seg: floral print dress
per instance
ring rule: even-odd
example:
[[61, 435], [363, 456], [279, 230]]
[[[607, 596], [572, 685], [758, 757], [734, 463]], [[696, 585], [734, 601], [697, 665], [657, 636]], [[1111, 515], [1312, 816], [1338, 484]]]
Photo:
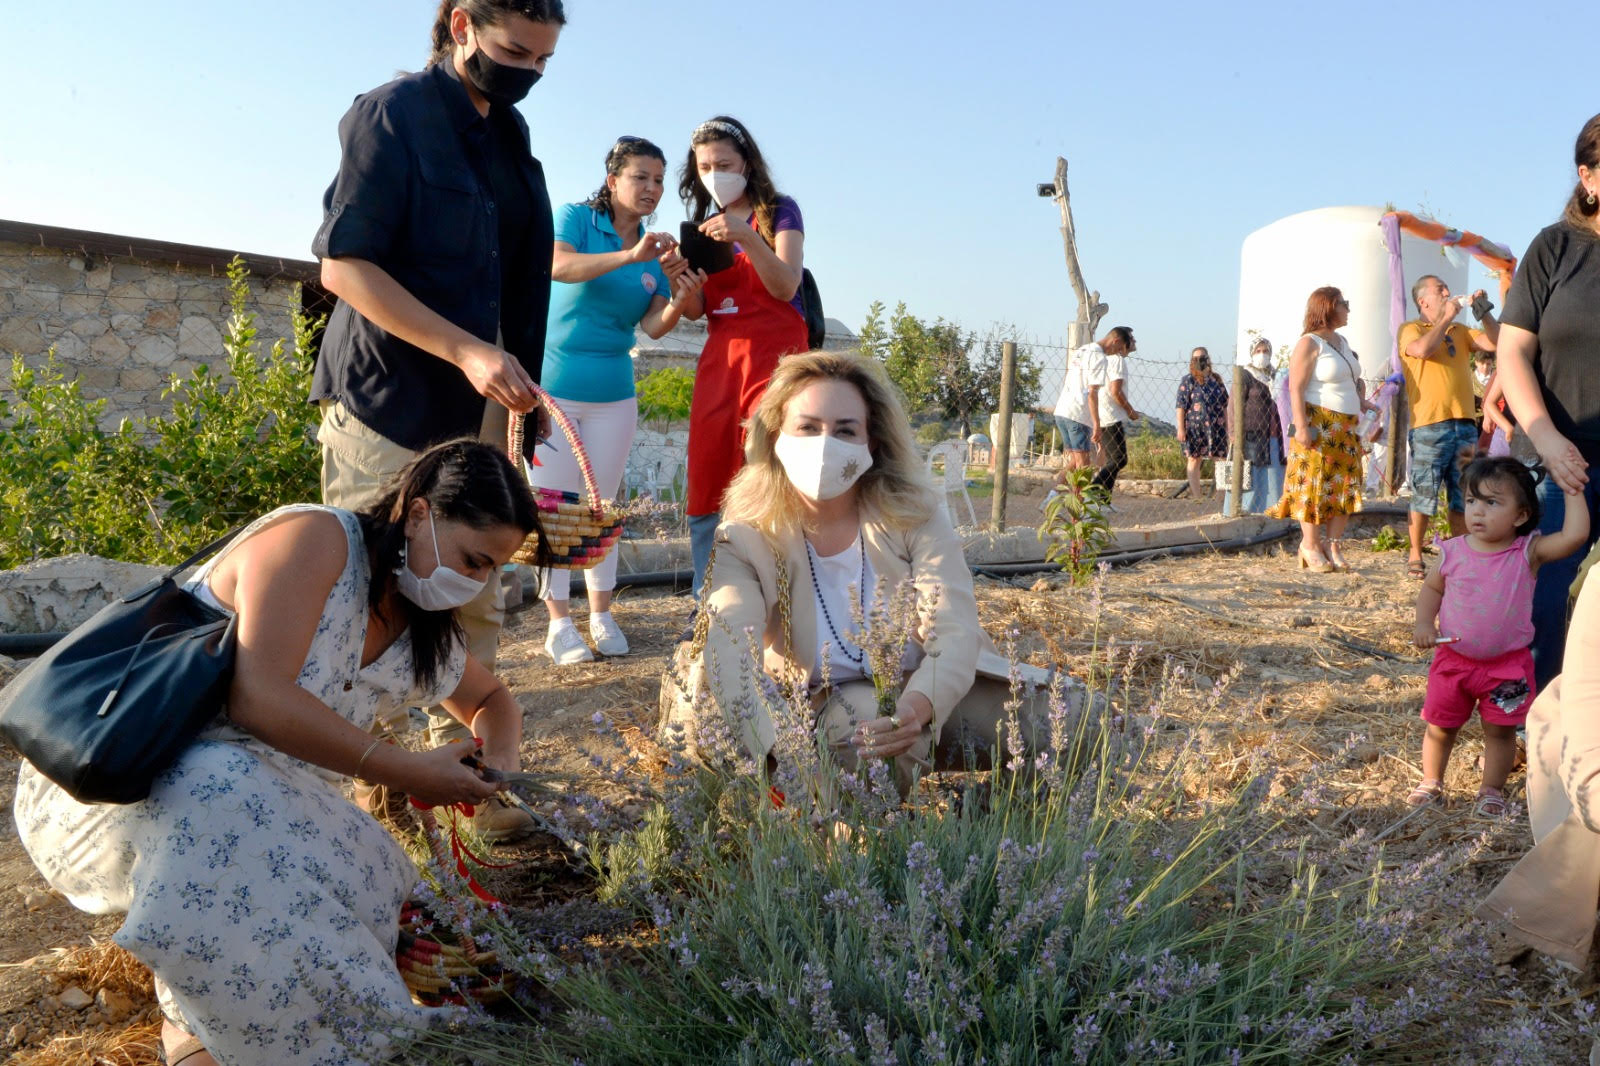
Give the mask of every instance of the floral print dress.
[[1179, 387], [1176, 400], [1177, 408], [1185, 412], [1185, 431], [1184, 452], [1189, 458], [1225, 458], [1229, 452], [1226, 428], [1227, 390], [1217, 375], [1209, 373], [1203, 382], [1197, 381], [1192, 373], [1184, 376]]
[[[400, 906], [418, 879], [414, 865], [386, 829], [343, 797], [340, 776], [288, 755], [230, 725], [224, 713], [155, 784], [148, 798], [130, 805], [82, 805], [24, 763], [13, 808], [20, 838], [44, 877], [76, 906], [92, 913], [127, 912], [115, 940], [152, 969], [165, 1016], [197, 1037], [222, 1065], [377, 1063], [396, 1053], [396, 1036], [431, 1025], [441, 1013], [415, 1006], [394, 963]], [[455, 689], [465, 668], [465, 650], [455, 648], [431, 692], [413, 684], [410, 636], [403, 635], [369, 666], [361, 667], [370, 578], [364, 541], [353, 513], [300, 504], [273, 512], [251, 525], [235, 544], [288, 512], [322, 509], [339, 517], [350, 543], [347, 563], [329, 595], [297, 683], [347, 720], [365, 729], [381, 711], [435, 703]], [[212, 559], [189, 584], [213, 601], [201, 584], [217, 561]]]

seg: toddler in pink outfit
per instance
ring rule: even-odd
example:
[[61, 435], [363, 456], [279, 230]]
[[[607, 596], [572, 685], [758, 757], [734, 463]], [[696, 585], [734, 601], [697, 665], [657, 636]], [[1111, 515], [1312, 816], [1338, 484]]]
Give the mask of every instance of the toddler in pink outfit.
[[1589, 534], [1589, 512], [1580, 499], [1566, 507], [1562, 529], [1545, 537], [1536, 532], [1540, 518], [1535, 475], [1527, 466], [1509, 456], [1473, 459], [1461, 474], [1467, 533], [1443, 542], [1438, 563], [1428, 575], [1417, 601], [1414, 641], [1418, 647], [1435, 649], [1421, 716], [1426, 724], [1422, 753], [1423, 780], [1406, 798], [1415, 807], [1442, 798], [1445, 769], [1458, 732], [1477, 706], [1486, 737], [1482, 784], [1478, 792], [1476, 812], [1486, 818], [1505, 813], [1503, 787], [1515, 760], [1515, 729], [1524, 722], [1534, 696], [1532, 601], [1536, 571], [1541, 563], [1560, 559], [1582, 548]]

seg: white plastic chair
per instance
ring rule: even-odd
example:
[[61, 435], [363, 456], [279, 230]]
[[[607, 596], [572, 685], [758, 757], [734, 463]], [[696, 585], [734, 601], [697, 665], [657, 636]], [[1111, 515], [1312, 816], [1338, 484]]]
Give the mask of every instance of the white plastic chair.
[[684, 477], [686, 464], [686, 449], [669, 443], [658, 452], [660, 456], [656, 469], [656, 478], [659, 489], [656, 498], [663, 501], [681, 502], [683, 497], [681, 486]]
[[[978, 522], [973, 504], [966, 488], [966, 467], [967, 443], [958, 440], [940, 443], [931, 448], [927, 457], [928, 477], [940, 486], [941, 503], [952, 523], [956, 524], [956, 516], [949, 510], [948, 494], [958, 492], [966, 505], [970, 525], [977, 526]], [[935, 472], [935, 465], [942, 461], [942, 474]]]

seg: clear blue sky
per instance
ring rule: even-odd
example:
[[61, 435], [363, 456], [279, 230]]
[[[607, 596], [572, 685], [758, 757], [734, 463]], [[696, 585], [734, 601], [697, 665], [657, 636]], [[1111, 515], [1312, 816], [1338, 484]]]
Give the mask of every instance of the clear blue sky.
[[[603, 153], [622, 132], [654, 138], [676, 164], [696, 123], [721, 110], [744, 119], [807, 218], [807, 252], [830, 314], [857, 329], [874, 298], [980, 329], [998, 320], [1039, 338], [1064, 338], [1072, 306], [1052, 204], [1033, 190], [1067, 156], [1085, 274], [1111, 306], [1110, 321], [1135, 326], [1146, 358], [1174, 359], [1196, 344], [1231, 348], [1240, 244], [1248, 232], [1290, 213], [1328, 205], [1393, 203], [1496, 238], [1517, 252], [1558, 213], [1573, 180], [1572, 139], [1600, 103], [1583, 42], [1593, 31], [1579, 4], [1241, 3], [912, 3], [890, 0], [670, 5], [623, 0], [568, 0], [569, 22], [545, 77], [522, 107], [556, 202], [584, 198], [600, 180]], [[434, 5], [426, 0], [286, 0], [259, 4], [0, 0], [10, 47], [0, 77], [7, 106], [0, 139], [0, 217], [309, 259], [323, 191], [337, 168], [336, 122], [355, 95], [423, 62]], [[657, 221], [674, 229], [682, 208], [670, 199]]]

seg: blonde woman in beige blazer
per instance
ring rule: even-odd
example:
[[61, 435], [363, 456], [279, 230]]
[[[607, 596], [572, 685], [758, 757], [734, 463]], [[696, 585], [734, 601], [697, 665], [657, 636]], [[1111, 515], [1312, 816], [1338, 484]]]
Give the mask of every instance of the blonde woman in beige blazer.
[[[986, 762], [1010, 691], [1004, 664], [979, 626], [972, 581], [959, 539], [924, 476], [894, 387], [876, 361], [852, 355], [815, 351], [782, 361], [747, 428], [746, 464], [727, 492], [695, 638], [680, 657], [680, 678], [663, 686], [664, 719], [693, 749], [705, 715], [716, 715], [756, 760], [781, 758], [781, 729], [757, 688], [777, 680], [810, 693], [814, 733], [847, 771], [864, 755], [892, 759], [895, 782], [906, 795], [920, 772], [933, 765], [964, 765], [968, 751]], [[869, 599], [910, 582], [917, 592], [915, 618], [903, 661], [904, 683], [892, 713], [880, 714], [871, 677], [863, 675], [849, 601], [861, 602], [862, 578]], [[1043, 739], [1048, 673], [1026, 667], [1026, 698], [1020, 716], [1024, 745]], [[752, 637], [764, 657], [761, 671], [748, 666]], [[821, 668], [825, 646], [829, 684], [824, 688]]]
[[[1565, 641], [1564, 670], [1535, 701], [1526, 722], [1528, 751], [1527, 793], [1534, 848], [1517, 864], [1479, 909], [1480, 916], [1509, 923], [1508, 933], [1538, 950], [1578, 968], [1586, 967], [1595, 931], [1597, 902], [1600, 898], [1600, 580], [1590, 574], [1579, 596]], [[1600, 1064], [1600, 1053], [1590, 1059]]]

